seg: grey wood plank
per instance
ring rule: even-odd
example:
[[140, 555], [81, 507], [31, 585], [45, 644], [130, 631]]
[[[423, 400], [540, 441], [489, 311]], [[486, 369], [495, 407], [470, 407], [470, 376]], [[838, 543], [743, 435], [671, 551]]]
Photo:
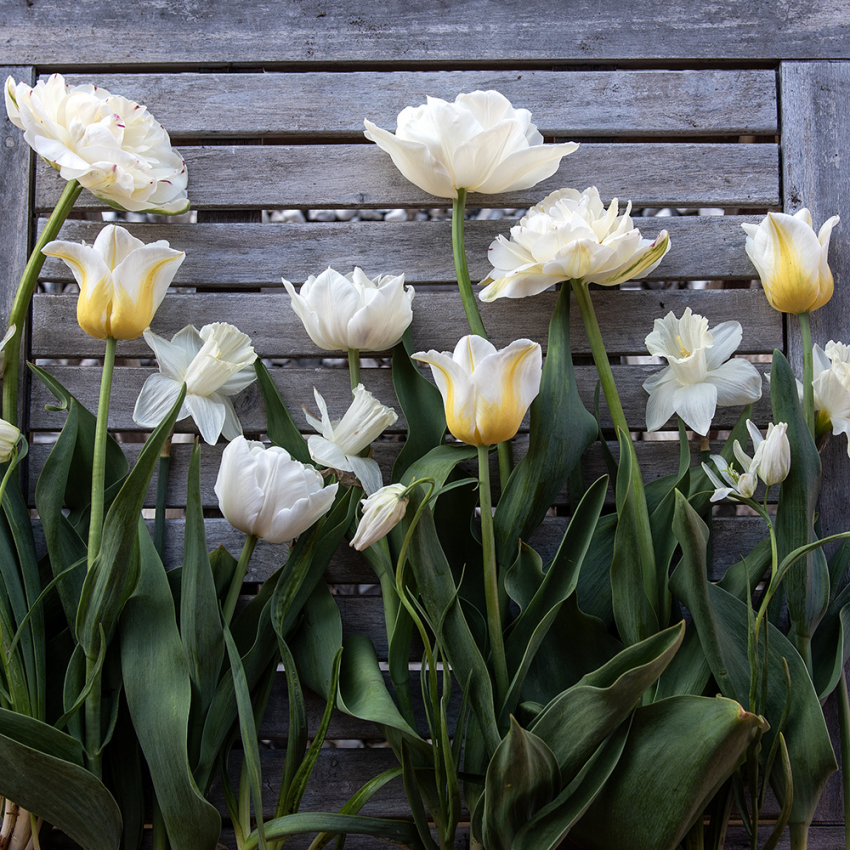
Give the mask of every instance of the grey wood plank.
[[498, 4], [477, 0], [447, 5], [437, 0], [426, 0], [412, 5], [401, 0], [388, 0], [355, 9], [345, 4], [267, 0], [254, 0], [236, 15], [228, 0], [212, 0], [200, 6], [188, 0], [171, 0], [163, 5], [123, 4], [118, 8], [108, 0], [56, 0], [50, 3], [5, 3], [0, 12], [0, 27], [5, 35], [1, 60], [10, 64], [35, 64], [48, 69], [77, 65], [94, 69], [109, 66], [209, 65], [220, 68], [305, 65], [350, 68], [381, 67], [392, 62], [406, 67], [545, 66], [559, 62], [670, 61], [725, 58], [753, 61], [787, 58], [848, 58], [847, 0], [815, 0], [803, 6], [765, 1], [694, 5], [684, 0], [664, 4], [663, 11], [653, 0], [635, 0], [626, 16], [620, 5], [578, 0], [562, 11], [543, 0], [515, 0]]
[[[451, 224], [447, 221], [411, 222], [358, 222], [245, 225], [177, 224], [128, 224], [127, 229], [145, 243], [165, 239], [188, 255], [174, 280], [177, 284], [202, 286], [206, 288], [281, 287], [281, 276], [298, 283], [330, 266], [344, 273], [357, 265], [370, 274], [404, 272], [409, 284], [456, 282], [451, 247]], [[643, 217], [635, 215], [632, 221], [646, 238], [654, 238], [663, 228], [668, 230], [673, 247], [658, 268], [647, 275], [646, 280], [682, 280], [705, 279], [749, 280], [755, 273], [744, 248], [743, 222], [758, 223], [762, 216], [701, 216]], [[465, 238], [471, 279], [480, 280], [492, 270], [486, 251], [498, 234], [508, 235], [514, 220], [473, 220], [465, 222]], [[103, 223], [68, 220], [59, 235], [63, 240], [93, 243]], [[66, 263], [48, 257], [41, 276], [46, 280], [72, 283], [73, 277]]]
[[[332, 417], [342, 415], [350, 404], [350, 383], [347, 369], [299, 368], [273, 368], [272, 375], [297, 424], [310, 432], [298, 410], [302, 404], [315, 411], [313, 388], [318, 387], [326, 400]], [[132, 432], [140, 429], [132, 420], [132, 411], [145, 379], [155, 370], [143, 367], [117, 366], [115, 372], [109, 420], [110, 430]], [[647, 394], [642, 388], [643, 382], [662, 367], [649, 365], [620, 365], [613, 368], [621, 400], [633, 430], [644, 430]], [[50, 372], [89, 409], [95, 409], [99, 391], [100, 368], [88, 366], [50, 366]], [[236, 411], [246, 432], [253, 433], [261, 431], [265, 424], [265, 410], [260, 392], [255, 383], [234, 398]], [[53, 402], [53, 396], [38, 382], [33, 382], [32, 429], [37, 430], [60, 430], [64, 421], [64, 414], [44, 409]], [[389, 407], [395, 405], [390, 369], [366, 368], [361, 371], [362, 384]], [[598, 377], [594, 366], [576, 366], [576, 383], [585, 404], [591, 411]], [[737, 408], [718, 408], [713, 424], [714, 429], [728, 427], [736, 421], [741, 411]], [[754, 420], [762, 426], [771, 419], [768, 397], [764, 396], [754, 406]], [[399, 419], [386, 433], [404, 433], [406, 426], [402, 412], [398, 409]], [[177, 431], [193, 433], [194, 423], [188, 418], [177, 423]], [[607, 409], [601, 409], [602, 428], [611, 427]], [[527, 428], [527, 415], [522, 428]], [[764, 372], [765, 363], [758, 367]]]
[[[850, 97], [850, 64], [818, 62], [814, 63], [783, 63], [779, 72], [782, 91], [782, 126], [784, 207], [790, 213], [804, 206], [809, 207], [817, 229], [830, 215], [839, 214], [842, 220], [830, 245], [829, 260], [835, 279], [835, 294], [826, 307], [811, 314], [813, 341], [823, 346], [831, 339], [850, 343], [850, 294], [847, 283], [850, 278], [850, 242], [846, 236], [850, 223], [850, 199], [846, 190], [850, 174], [850, 119], [846, 106]], [[847, 449], [843, 439], [831, 438], [822, 455], [824, 474], [821, 496], [821, 519], [824, 535], [847, 530], [847, 518], [850, 513], [850, 477], [847, 473]], [[802, 375], [802, 353], [798, 322], [795, 317], [788, 317], [788, 347], [792, 363]]]
[[173, 137], [185, 141], [201, 137], [301, 139], [362, 139], [364, 118], [394, 130], [398, 113], [407, 106], [418, 106], [428, 95], [453, 101], [458, 93], [494, 89], [505, 95], [515, 107], [531, 110], [536, 127], [546, 136], [670, 136], [775, 134], [777, 126], [775, 74], [769, 70], [704, 69], [680, 71], [638, 70], [559, 71], [337, 72], [238, 74], [70, 74], [65, 77], [69, 84], [91, 83], [145, 105]]
[[[371, 207], [375, 208], [435, 206], [434, 198], [404, 179], [384, 152], [367, 142], [356, 145], [228, 145], [180, 148], [189, 172], [189, 198], [196, 209]], [[470, 206], [523, 207], [536, 203], [551, 191], [567, 186], [596, 185], [604, 198], [632, 199], [636, 206], [715, 206], [741, 208], [775, 207], [779, 201], [778, 147], [772, 144], [625, 143], [621, 144], [586, 144], [562, 160], [558, 173], [529, 190], [500, 195], [471, 195]], [[36, 205], [39, 210], [52, 209], [61, 191], [61, 178], [43, 162], [37, 169]], [[82, 209], [106, 209], [103, 203], [89, 193], [82, 194], [77, 206]]]
[[[644, 342], [655, 321], [671, 311], [680, 317], [687, 307], [709, 319], [710, 328], [728, 320], [740, 320], [745, 333], [738, 354], [770, 353], [784, 344], [781, 315], [771, 308], [761, 290], [641, 290], [594, 290], [594, 306], [610, 355], [648, 355]], [[328, 353], [313, 345], [284, 290], [277, 294], [233, 294], [229, 293], [177, 294], [167, 297], [159, 309], [152, 325], [155, 333], [169, 338], [188, 323], [200, 326], [215, 321], [230, 321], [250, 336], [257, 354], [266, 358], [328, 357]], [[33, 308], [33, 338], [31, 356], [39, 358], [102, 357], [103, 343], [80, 330], [76, 318], [77, 296], [37, 296]], [[519, 338], [539, 339], [545, 350], [549, 323], [557, 295], [548, 291], [536, 297], [481, 304], [481, 312], [491, 340], [500, 348]], [[443, 351], [450, 350], [469, 330], [458, 290], [451, 285], [439, 291], [418, 291], [415, 297], [412, 333], [416, 344]], [[575, 355], [590, 354], [581, 318], [573, 299], [571, 314], [571, 338]], [[151, 358], [153, 353], [143, 338], [120, 344], [123, 357]]]

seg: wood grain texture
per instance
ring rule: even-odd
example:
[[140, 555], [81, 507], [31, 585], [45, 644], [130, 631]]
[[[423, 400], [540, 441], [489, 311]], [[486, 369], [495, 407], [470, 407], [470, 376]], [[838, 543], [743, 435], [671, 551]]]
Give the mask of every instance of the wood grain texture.
[[544, 136], [669, 136], [775, 134], [777, 127], [775, 74], [770, 70], [703, 69], [691, 71], [515, 71], [306, 73], [137, 75], [65, 75], [69, 84], [91, 83], [145, 105], [173, 137], [185, 142], [202, 137], [285, 139], [362, 139], [365, 118], [394, 131], [398, 113], [407, 106], [418, 106], [428, 95], [451, 101], [461, 92], [496, 89], [515, 105], [530, 110], [535, 124]]
[[[366, 141], [357, 145], [226, 145], [181, 148], [189, 173], [189, 197], [195, 209], [390, 207], [429, 207], [446, 205], [402, 178], [386, 153]], [[558, 173], [529, 190], [500, 195], [470, 194], [469, 206], [494, 207], [527, 207], [561, 187], [596, 185], [603, 198], [632, 199], [636, 207], [646, 206], [764, 208], [779, 205], [778, 147], [772, 144], [625, 143], [621, 144], [586, 144], [562, 160]], [[36, 204], [38, 210], [52, 209], [62, 190], [62, 179], [43, 162], [37, 169]], [[107, 209], [92, 193], [83, 193], [77, 205], [81, 209]]]
[[786, 58], [848, 58], [850, 7], [845, 0], [814, 0], [805, 4], [792, 0], [693, 4], [684, 0], [666, 3], [662, 10], [653, 0], [635, 0], [624, 15], [621, 5], [578, 0], [563, 8], [541, 0], [512, 0], [498, 4], [477, 0], [450, 4], [429, 0], [412, 4], [399, 0], [385, 0], [358, 8], [316, 0], [252, 0], [237, 10], [226, 0], [211, 0], [200, 5], [192, 0], [170, 0], [154, 5], [125, 3], [118, 7], [108, 0], [55, 0], [30, 4], [17, 0], [2, 5], [0, 28], [5, 34], [1, 56], [9, 64], [36, 64], [43, 68], [172, 65], [225, 67], [303, 64], [309, 67], [382, 67], [392, 63], [406, 67], [545, 66], [558, 62], [585, 63], [630, 60], [641, 62], [726, 58], [753, 61]]
[[[357, 265], [369, 274], [405, 273], [408, 284], [456, 282], [451, 247], [451, 226], [449, 221], [409, 222], [361, 222], [244, 224], [129, 224], [126, 229], [146, 243], [164, 239], [188, 254], [175, 279], [175, 283], [210, 288], [281, 287], [281, 276], [298, 283], [330, 266], [344, 273]], [[633, 217], [634, 224], [646, 238], [654, 238], [663, 228], [669, 231], [672, 248], [658, 268], [648, 274], [645, 280], [750, 279], [756, 274], [744, 248], [743, 222], [758, 223], [762, 216], [703, 216]], [[471, 279], [481, 281], [492, 269], [486, 250], [499, 234], [508, 235], [516, 220], [473, 220], [465, 222], [465, 239]], [[67, 221], [59, 235], [62, 240], [92, 243], [103, 226], [102, 222]], [[46, 258], [42, 279], [60, 282], [74, 281], [68, 265], [54, 258]]]
[[[594, 307], [604, 334], [609, 355], [648, 355], [644, 340], [655, 322], [671, 311], [680, 317], [686, 307], [708, 318], [711, 327], [728, 320], [740, 320], [744, 331], [740, 354], [770, 353], [783, 346], [782, 315], [771, 308], [760, 290], [619, 290], [593, 291]], [[154, 332], [168, 338], [188, 324], [201, 325], [225, 320], [248, 334], [258, 355], [265, 358], [333, 357], [313, 344], [290, 304], [289, 296], [283, 290], [278, 294], [205, 293], [167, 296], [152, 322]], [[33, 308], [33, 341], [30, 356], [40, 358], [101, 357], [104, 344], [81, 331], [76, 319], [77, 295], [57, 296], [37, 296]], [[416, 347], [450, 351], [469, 330], [457, 288], [452, 286], [439, 291], [418, 291], [414, 301], [413, 339]], [[500, 349], [519, 337], [539, 340], [546, 347], [548, 323], [555, 306], [556, 293], [547, 292], [533, 298], [500, 301], [481, 305], [481, 312], [491, 340]], [[575, 356], [590, 354], [581, 318], [573, 299], [571, 314], [571, 339]], [[122, 357], [152, 358], [152, 351], [143, 338], [118, 344]]]

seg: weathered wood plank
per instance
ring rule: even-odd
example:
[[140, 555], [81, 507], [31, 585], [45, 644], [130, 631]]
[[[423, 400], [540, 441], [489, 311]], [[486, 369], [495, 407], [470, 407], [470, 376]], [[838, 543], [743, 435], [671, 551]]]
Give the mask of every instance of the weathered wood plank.
[[[770, 307], [760, 290], [607, 290], [593, 291], [594, 305], [610, 355], [648, 355], [644, 340], [653, 328], [653, 321], [672, 311], [680, 317], [686, 307], [709, 318], [710, 327], [729, 320], [742, 320], [744, 335], [738, 354], [768, 353], [783, 347], [782, 316]], [[167, 297], [154, 318], [153, 329], [158, 334], [169, 338], [187, 324], [201, 325], [219, 321], [231, 322], [249, 335], [259, 356], [267, 358], [302, 358], [329, 355], [311, 342], [285, 291], [276, 294], [219, 294], [175, 295]], [[102, 357], [103, 343], [80, 330], [76, 318], [77, 296], [37, 296], [33, 308], [33, 342], [30, 356], [39, 358]], [[491, 340], [500, 348], [519, 338], [532, 338], [546, 345], [548, 323], [555, 305], [556, 293], [547, 292], [533, 298], [500, 301], [481, 305], [481, 312]], [[416, 345], [449, 351], [469, 330], [456, 286], [440, 291], [418, 291], [415, 298], [412, 334]], [[590, 351], [578, 310], [574, 303], [571, 313], [571, 336], [575, 355], [587, 355]], [[153, 353], [143, 338], [119, 344], [122, 357], [151, 358]]]
[[417, 106], [431, 96], [453, 101], [458, 93], [494, 89], [505, 95], [515, 106], [531, 110], [535, 124], [544, 136], [638, 136], [774, 134], [777, 128], [775, 73], [768, 70], [737, 70], [702, 69], [697, 71], [521, 71], [299, 73], [138, 75], [65, 75], [69, 84], [92, 83], [145, 105], [172, 136], [184, 142], [199, 138], [272, 137], [276, 139], [362, 139], [364, 118], [394, 130], [398, 113], [407, 106]]
[[[302, 404], [314, 410], [313, 387], [318, 387], [325, 398], [332, 416], [341, 416], [350, 405], [350, 383], [347, 369], [323, 369], [317, 368], [273, 368], [271, 373], [297, 424], [310, 432], [298, 410]], [[110, 430], [132, 432], [140, 429], [132, 420], [132, 411], [145, 379], [155, 370], [143, 367], [118, 366], [115, 371], [109, 420]], [[613, 366], [622, 403], [633, 430], [643, 430], [647, 396], [642, 387], [644, 381], [662, 367], [654, 365]], [[87, 366], [50, 366], [50, 372], [89, 409], [96, 409], [99, 390], [100, 368]], [[260, 393], [255, 383], [234, 398], [236, 411], [246, 432], [261, 432], [265, 425], [265, 410]], [[53, 396], [38, 382], [33, 382], [32, 429], [37, 430], [60, 430], [64, 421], [64, 414], [44, 409], [53, 402]], [[362, 384], [391, 407], [395, 403], [390, 369], [370, 368], [361, 370]], [[585, 405], [592, 409], [598, 376], [594, 366], [576, 366], [576, 383]], [[735, 423], [740, 413], [740, 408], [718, 408], [712, 427], [723, 428]], [[765, 395], [754, 407], [754, 420], [762, 424], [770, 420], [769, 400]], [[388, 434], [405, 432], [406, 424], [400, 410], [398, 421], [387, 429]], [[189, 417], [176, 425], [179, 432], [193, 432], [194, 424]], [[600, 419], [604, 428], [611, 427], [610, 418], [603, 406]], [[527, 415], [523, 427], [527, 428]]]
[[401, 66], [405, 67], [546, 66], [559, 62], [586, 63], [625, 60], [644, 62], [726, 58], [750, 62], [789, 58], [848, 58], [850, 7], [845, 0], [816, 0], [803, 6], [763, 0], [748, 3], [696, 4], [681, 0], [665, 4], [662, 14], [653, 0], [635, 0], [626, 16], [620, 5], [578, 0], [570, 5], [568, 14], [556, 14], [545, 0], [522, 0], [495, 4], [481, 0], [446, 5], [438, 0], [423, 0], [414, 5], [398, 0], [354, 8], [345, 4], [268, 0], [256, 0], [236, 14], [228, 0], [212, 0], [199, 6], [189, 0], [170, 0], [162, 5], [124, 4], [118, 8], [108, 0], [56, 0], [50, 3], [7, 3], [0, 13], [0, 28], [5, 33], [1, 60], [10, 64], [36, 64], [43, 68], [164, 65], [286, 67], [296, 62], [326, 70], [329, 65], [350, 68]]
[[[454, 282], [456, 278], [451, 249], [451, 222], [358, 222], [245, 225], [177, 224], [128, 224], [127, 229], [146, 243], [165, 239], [188, 255], [174, 281], [179, 284], [209, 287], [281, 287], [281, 276], [298, 283], [330, 266], [343, 272], [359, 265], [369, 274], [403, 272], [410, 284]], [[751, 279], [755, 273], [744, 248], [743, 222], [757, 223], [761, 216], [732, 216], [633, 217], [634, 224], [646, 238], [654, 238], [663, 228], [668, 230], [673, 248], [657, 269], [647, 275], [646, 280]], [[471, 279], [480, 280], [493, 269], [487, 258], [487, 248], [499, 234], [507, 235], [516, 220], [473, 220], [465, 222], [465, 238]], [[92, 244], [104, 224], [76, 220], [65, 222], [59, 238]], [[74, 279], [65, 263], [48, 257], [41, 276], [46, 280], [69, 283]]]
[[[393, 166], [390, 157], [373, 144], [321, 145], [268, 146], [228, 145], [180, 148], [189, 171], [189, 198], [196, 209], [377, 207], [433, 207], [435, 198], [407, 181]], [[586, 144], [562, 160], [558, 173], [531, 189], [502, 195], [471, 195], [471, 206], [502, 207], [525, 207], [537, 202], [550, 192], [565, 186], [596, 186], [604, 198], [632, 199], [635, 206], [714, 206], [744, 208], [776, 207], [779, 202], [778, 147], [772, 144], [625, 143], [621, 144]], [[61, 192], [63, 180], [43, 162], [37, 169], [36, 205], [39, 210], [52, 209]], [[89, 193], [83, 193], [77, 205], [81, 209], [106, 209], [103, 203]]]

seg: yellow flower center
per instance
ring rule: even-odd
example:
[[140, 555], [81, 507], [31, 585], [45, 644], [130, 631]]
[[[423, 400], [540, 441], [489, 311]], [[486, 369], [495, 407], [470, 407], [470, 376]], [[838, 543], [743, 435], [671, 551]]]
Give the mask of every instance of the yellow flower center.
[[679, 344], [680, 348], [680, 354], [682, 358], [686, 358], [691, 356], [692, 352], [687, 349], [684, 345], [680, 335], [675, 338]]

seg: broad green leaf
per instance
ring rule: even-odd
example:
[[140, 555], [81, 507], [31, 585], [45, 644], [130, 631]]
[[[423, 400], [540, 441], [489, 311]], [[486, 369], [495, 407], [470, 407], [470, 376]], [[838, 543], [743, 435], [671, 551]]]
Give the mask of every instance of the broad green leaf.
[[517, 604], [521, 612], [525, 610], [531, 602], [543, 581], [545, 576], [542, 558], [531, 546], [521, 541], [516, 559], [505, 575], [505, 589], [510, 599]]
[[264, 400], [267, 418], [266, 432], [272, 444], [284, 448], [295, 459], [305, 464], [314, 465], [305, 440], [295, 424], [284, 401], [267, 368], [259, 357], [254, 362], [259, 387]]
[[712, 797], [743, 760], [748, 747], [767, 725], [762, 719], [744, 711], [738, 703], [721, 697], [713, 698], [684, 695], [637, 708], [625, 748], [611, 776], [572, 834], [579, 843], [590, 850], [675, 850]]
[[570, 286], [562, 283], [554, 313], [549, 325], [548, 346], [541, 379], [540, 392], [530, 406], [530, 429], [528, 453], [515, 467], [502, 494], [494, 515], [494, 527], [498, 563], [506, 567], [513, 562], [519, 539], [527, 540], [539, 525], [585, 450], [596, 438], [598, 428], [595, 418], [585, 407], [578, 394], [570, 347]]
[[610, 570], [614, 552], [614, 544], [617, 527], [617, 514], [604, 515], [598, 522], [580, 574], [576, 592], [581, 610], [603, 622], [607, 626], [614, 626], [614, 618]]
[[138, 521], [141, 574], [135, 592], [126, 605], [121, 621], [121, 658], [127, 704], [148, 766], [172, 846], [187, 850], [215, 850], [221, 827], [221, 817], [197, 787], [190, 768], [187, 741], [192, 689], [188, 666], [176, 622], [176, 615], [164, 568], [144, 524]]
[[63, 732], [38, 720], [0, 707], [0, 734], [25, 746], [79, 766], [84, 766], [84, 751], [79, 741]]

